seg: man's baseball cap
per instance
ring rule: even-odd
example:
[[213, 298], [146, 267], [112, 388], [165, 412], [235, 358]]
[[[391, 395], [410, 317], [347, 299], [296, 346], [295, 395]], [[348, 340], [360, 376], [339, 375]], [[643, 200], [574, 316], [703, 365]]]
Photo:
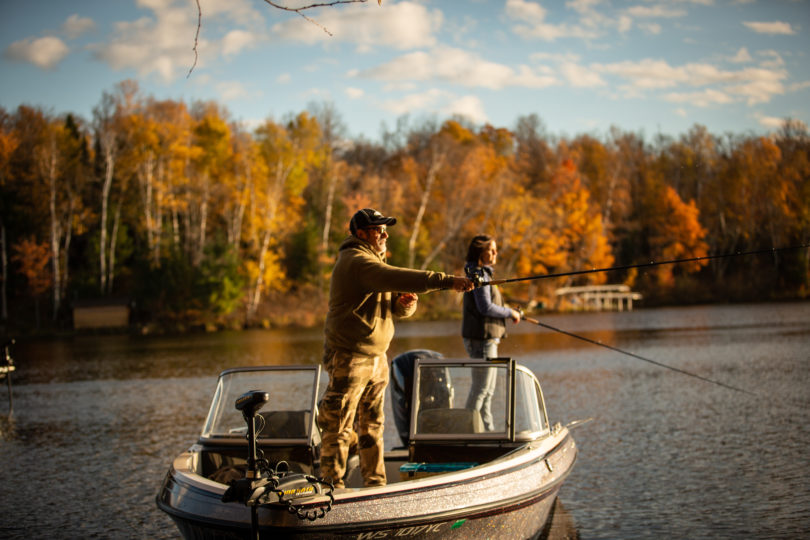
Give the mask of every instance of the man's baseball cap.
[[396, 224], [396, 218], [392, 217], [386, 217], [382, 214], [374, 209], [366, 208], [355, 213], [350, 222], [350, 230], [352, 235], [356, 235], [357, 230], [380, 225], [384, 225], [388, 226]]

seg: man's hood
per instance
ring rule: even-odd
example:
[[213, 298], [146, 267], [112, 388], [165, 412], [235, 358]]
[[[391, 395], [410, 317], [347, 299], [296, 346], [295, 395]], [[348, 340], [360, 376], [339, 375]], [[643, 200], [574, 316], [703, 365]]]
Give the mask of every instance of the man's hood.
[[339, 247], [339, 251], [357, 248], [379, 257], [383, 261], [384, 257], [380, 255], [372, 245], [368, 242], [352, 235], [346, 238]]

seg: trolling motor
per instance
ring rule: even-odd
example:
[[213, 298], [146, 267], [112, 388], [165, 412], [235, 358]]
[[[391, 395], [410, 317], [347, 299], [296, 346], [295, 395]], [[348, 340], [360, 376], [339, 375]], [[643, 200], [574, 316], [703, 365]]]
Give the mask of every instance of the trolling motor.
[[[235, 408], [241, 412], [247, 424], [248, 453], [246, 474], [244, 478], [232, 481], [221, 498], [222, 502], [240, 502], [251, 507], [251, 524], [253, 537], [259, 540], [258, 513], [258, 506], [264, 504], [280, 504], [300, 519], [314, 520], [323, 517], [330, 510], [334, 501], [332, 484], [309, 475], [299, 474], [289, 474], [287, 462], [281, 461], [272, 469], [257, 445], [256, 418], [257, 412], [271, 398], [268, 392], [252, 390], [236, 399]], [[317, 505], [314, 510], [304, 511], [301, 502]]]
[[253, 390], [244, 394], [237, 399], [235, 403], [235, 409], [241, 411], [248, 427], [248, 440], [249, 452], [247, 464], [248, 465], [247, 478], [261, 478], [261, 472], [257, 463], [258, 458], [257, 453], [256, 414], [261, 407], [269, 401], [270, 397], [269, 393], [261, 391]]
[[259, 536], [257, 500], [267, 489], [268, 485], [272, 482], [272, 478], [262, 478], [261, 470], [258, 465], [256, 427], [256, 413], [270, 398], [269, 393], [261, 391], [252, 390], [237, 398], [235, 405], [236, 409], [241, 411], [248, 428], [248, 450], [247, 469], [245, 478], [233, 481], [222, 497], [222, 502], [241, 502], [251, 507], [251, 524], [253, 537], [258, 540]]

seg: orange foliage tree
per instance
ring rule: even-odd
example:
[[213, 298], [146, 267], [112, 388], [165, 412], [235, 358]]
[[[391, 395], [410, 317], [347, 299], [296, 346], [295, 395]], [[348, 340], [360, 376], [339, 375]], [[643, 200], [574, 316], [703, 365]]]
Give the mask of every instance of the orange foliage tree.
[[[671, 186], [666, 186], [662, 198], [659, 202], [658, 211], [652, 214], [649, 242], [652, 257], [662, 260], [703, 257], [707, 255], [708, 246], [704, 239], [707, 233], [706, 229], [698, 222], [699, 211], [694, 201], [684, 202]], [[655, 268], [658, 285], [665, 288], [671, 288], [674, 284], [674, 275], [675, 267], [671, 265], [662, 265]], [[694, 273], [707, 264], [705, 260], [686, 263], [679, 266], [678, 270], [684, 273]]]
[[32, 236], [22, 239], [13, 245], [12, 260], [18, 264], [20, 271], [26, 278], [30, 292], [34, 299], [37, 327], [39, 327], [39, 299], [54, 285], [53, 274], [47, 270], [51, 260], [51, 249], [48, 242], [40, 243]]

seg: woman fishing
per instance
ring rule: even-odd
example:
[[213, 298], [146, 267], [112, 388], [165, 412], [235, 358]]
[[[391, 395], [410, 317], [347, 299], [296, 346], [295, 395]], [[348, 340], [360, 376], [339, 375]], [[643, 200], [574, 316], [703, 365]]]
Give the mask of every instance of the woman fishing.
[[[465, 270], [467, 277], [484, 284], [464, 294], [463, 306], [462, 337], [466, 351], [471, 358], [493, 358], [498, 356], [498, 346], [501, 340], [506, 334], [506, 320], [511, 319], [516, 323], [521, 320], [521, 314], [505, 305], [499, 288], [486, 284], [492, 280], [493, 268], [497, 261], [497, 243], [490, 235], [477, 235], [470, 241], [466, 258]], [[494, 426], [491, 411], [491, 401], [494, 393], [496, 380], [496, 370], [488, 369], [475, 369], [473, 373], [472, 385], [466, 408], [480, 410], [485, 430], [493, 432]]]

